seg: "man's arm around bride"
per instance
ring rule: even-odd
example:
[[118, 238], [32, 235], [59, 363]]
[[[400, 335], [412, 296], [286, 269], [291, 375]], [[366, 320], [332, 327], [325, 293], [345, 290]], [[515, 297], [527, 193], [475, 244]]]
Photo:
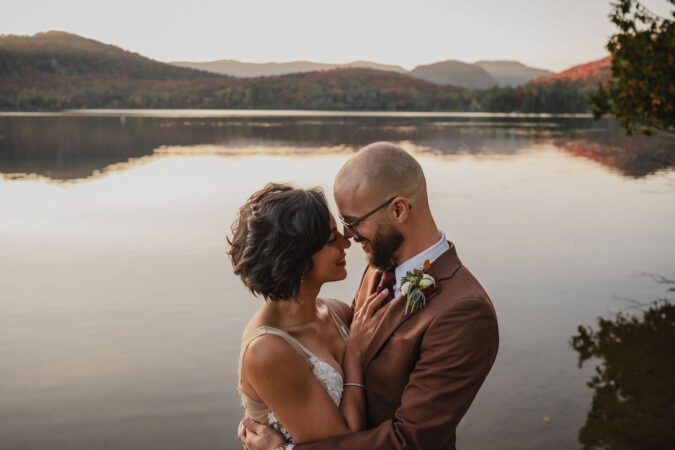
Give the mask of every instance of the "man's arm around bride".
[[[429, 207], [424, 175], [417, 161], [400, 147], [389, 143], [374, 143], [359, 151], [340, 169], [334, 184], [334, 195], [347, 236], [362, 244], [369, 261], [352, 305], [358, 317], [372, 319], [368, 327], [357, 326], [351, 359], [349, 346], [346, 357], [345, 374], [363, 381], [363, 390], [358, 386], [345, 387], [345, 400], [365, 394], [365, 430], [354, 431], [361, 426], [344, 415], [344, 429], [323, 430], [307, 440], [298, 436], [294, 449], [455, 449], [456, 427], [470, 406], [496, 358], [498, 343], [497, 320], [493, 305], [485, 291], [459, 259], [455, 247], [436, 226]], [[285, 445], [279, 432], [247, 419], [240, 424], [239, 437], [246, 449], [272, 449]], [[433, 289], [426, 290], [414, 309], [402, 291], [422, 286], [403, 282], [424, 274], [434, 281]], [[375, 313], [372, 307], [378, 287], [388, 275], [395, 279], [395, 298]], [[280, 408], [298, 408], [297, 398], [288, 398], [288, 403]], [[302, 422], [303, 413], [302, 408], [295, 413]], [[373, 332], [364, 338], [366, 328]], [[308, 386], [296, 386], [300, 391]]]

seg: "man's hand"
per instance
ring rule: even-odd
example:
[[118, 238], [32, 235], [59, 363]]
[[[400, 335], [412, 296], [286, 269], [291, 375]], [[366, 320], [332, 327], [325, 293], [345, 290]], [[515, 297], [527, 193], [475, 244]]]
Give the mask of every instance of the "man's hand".
[[238, 429], [238, 438], [246, 450], [274, 450], [286, 442], [283, 436], [271, 427], [261, 424], [247, 417], [240, 422]]
[[[384, 289], [380, 294], [375, 293], [368, 297], [362, 307], [355, 312], [350, 328], [350, 333], [345, 358], [345, 366], [349, 365], [356, 360], [359, 364], [358, 373], [363, 369], [359, 366], [362, 362], [363, 354], [383, 316], [391, 305], [391, 302], [383, 305], [388, 296], [388, 290]], [[350, 367], [345, 367], [346, 370], [353, 369]]]

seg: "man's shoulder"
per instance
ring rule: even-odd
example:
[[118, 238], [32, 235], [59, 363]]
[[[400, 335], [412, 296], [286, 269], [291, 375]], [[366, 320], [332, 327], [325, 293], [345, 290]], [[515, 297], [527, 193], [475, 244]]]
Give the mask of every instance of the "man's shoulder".
[[464, 316], [468, 319], [476, 315], [482, 316], [487, 315], [493, 317], [496, 322], [496, 313], [490, 297], [480, 283], [466, 267], [460, 264], [458, 267], [454, 268], [452, 276], [448, 278], [437, 280], [438, 286], [438, 292], [429, 301], [425, 308], [427, 323], [437, 322], [440, 317], [459, 316]]
[[462, 264], [455, 272], [452, 277], [439, 281], [442, 287], [442, 291], [438, 294], [447, 298], [458, 300], [464, 298], [472, 298], [478, 300], [484, 301], [491, 304], [490, 298], [484, 288], [473, 274]]

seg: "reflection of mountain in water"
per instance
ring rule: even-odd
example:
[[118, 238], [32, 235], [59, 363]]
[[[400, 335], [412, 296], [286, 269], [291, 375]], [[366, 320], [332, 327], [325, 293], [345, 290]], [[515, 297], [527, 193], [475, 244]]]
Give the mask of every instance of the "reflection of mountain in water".
[[571, 344], [579, 354], [579, 365], [596, 358], [600, 360], [596, 373], [587, 384], [594, 390], [592, 405], [585, 424], [579, 431], [579, 440], [585, 449], [598, 448], [627, 449], [670, 449], [675, 441], [675, 384], [672, 379], [675, 372], [675, 304], [664, 298], [649, 307], [640, 318], [620, 314], [613, 320], [599, 319], [598, 328], [579, 327], [579, 334], [572, 337]]
[[631, 176], [642, 176], [664, 167], [672, 166], [673, 155], [665, 140], [661, 144], [656, 138], [627, 138], [608, 123], [575, 118], [469, 117], [438, 118], [418, 117], [308, 117], [193, 118], [121, 117], [0, 117], [0, 173], [11, 178], [21, 178], [27, 175], [37, 175], [60, 181], [87, 178], [120, 163], [134, 164], [137, 158], [168, 154], [161, 147], [184, 147], [182, 154], [190, 154], [191, 147], [206, 146], [221, 149], [217, 153], [225, 155], [254, 153], [312, 155], [319, 149], [335, 149], [354, 151], [371, 142], [381, 140], [413, 143], [417, 148], [441, 154], [481, 154], [512, 155], [535, 144], [551, 142], [560, 148], [573, 154], [591, 158]]

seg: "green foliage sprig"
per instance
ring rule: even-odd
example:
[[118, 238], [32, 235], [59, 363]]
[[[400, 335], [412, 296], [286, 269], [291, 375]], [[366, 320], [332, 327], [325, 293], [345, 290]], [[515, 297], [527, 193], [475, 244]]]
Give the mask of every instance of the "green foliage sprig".
[[[668, 132], [675, 132], [675, 21], [655, 15], [636, 0], [621, 0], [613, 4], [614, 10], [610, 16], [611, 20], [620, 30], [609, 39], [607, 48], [612, 54], [611, 70], [613, 79], [605, 85], [600, 85], [596, 93], [591, 96], [594, 117], [599, 118], [607, 114], [615, 116], [629, 136], [638, 126], [645, 135], [650, 135], [653, 129], [658, 129]], [[668, 0], [670, 4], [675, 5], [675, 0]], [[675, 19], [675, 10], [670, 14]]]

